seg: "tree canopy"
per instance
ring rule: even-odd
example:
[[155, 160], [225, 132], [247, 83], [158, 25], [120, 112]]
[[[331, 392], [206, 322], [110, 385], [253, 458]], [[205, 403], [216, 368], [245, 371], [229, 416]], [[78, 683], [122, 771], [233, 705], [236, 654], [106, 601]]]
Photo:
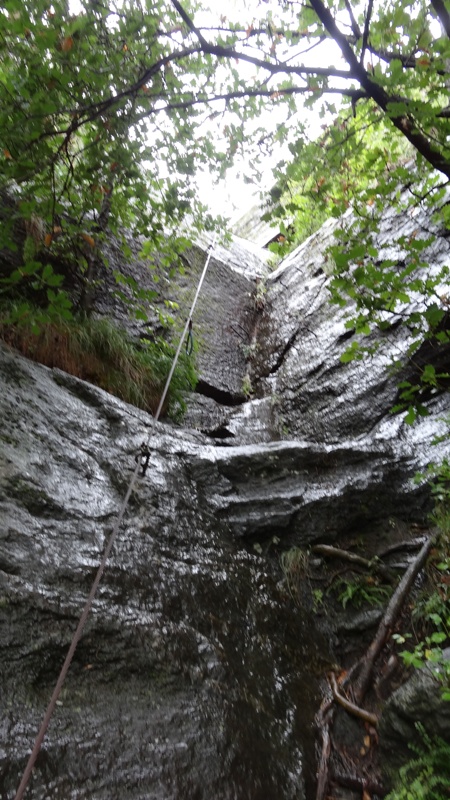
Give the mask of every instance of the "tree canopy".
[[[20, 269], [4, 280], [8, 285], [26, 275], [37, 277], [54, 306], [60, 302], [59, 280], [48, 260], [49, 254], [62, 247], [78, 253], [86, 271], [90, 253], [108, 229], [118, 234], [124, 226], [147, 235], [147, 254], [169, 248], [167, 263], [187, 244], [183, 222], [188, 217], [191, 232], [214, 224], [195, 187], [195, 173], [201, 167], [220, 177], [238, 155], [248, 163], [247, 179], [255, 181], [273, 144], [289, 141], [294, 164], [279, 167], [278, 212], [296, 218], [318, 212], [317, 223], [327, 214], [338, 214], [349, 205], [395, 203], [395, 185], [407, 181], [414, 189], [414, 203], [434, 203], [446, 227], [449, 216], [444, 194], [450, 177], [450, 111], [447, 98], [450, 74], [450, 4], [441, 0], [369, 1], [364, 7], [349, 0], [262, 1], [220, 13], [195, 0], [82, 0], [73, 4], [68, 0], [6, 0], [0, 11], [0, 191], [13, 192], [28, 234]], [[379, 319], [355, 288], [348, 233], [337, 261], [339, 291], [359, 301], [360, 329]], [[308, 118], [323, 118], [323, 134], [311, 144], [308, 139]], [[0, 247], [12, 247], [14, 215], [2, 231]], [[407, 296], [407, 289], [389, 295], [390, 312]], [[359, 280], [379, 292], [368, 271]], [[398, 283], [398, 273], [390, 269], [391, 278]], [[411, 275], [405, 273], [401, 282], [407, 285]]]
[[[13, 182], [41, 201], [44, 219], [70, 210], [73, 218], [90, 213], [99, 218], [110, 194], [111, 222], [117, 219], [151, 229], [155, 218], [166, 228], [188, 210], [198, 212], [198, 203], [190, 181], [199, 164], [224, 172], [235, 154], [253, 148], [264, 155], [267, 115], [258, 129], [247, 124], [264, 110], [287, 105], [285, 120], [280, 113], [273, 137], [280, 139], [290, 134], [299, 96], [303, 99], [303, 117], [314, 104], [320, 113], [334, 112], [336, 98], [345, 98], [354, 105], [364, 103], [381, 111], [432, 167], [449, 177], [447, 62], [450, 52], [448, 13], [444, 2], [415, 2], [369, 3], [364, 13], [352, 2], [257, 2], [251, 12], [240, 8], [241, 23], [192, 3], [166, 0], [115, 3], [84, 0], [73, 11], [69, 0], [26, 2], [7, 0], [0, 13], [0, 72], [2, 156], [2, 185]], [[216, 119], [220, 142], [211, 132]]]

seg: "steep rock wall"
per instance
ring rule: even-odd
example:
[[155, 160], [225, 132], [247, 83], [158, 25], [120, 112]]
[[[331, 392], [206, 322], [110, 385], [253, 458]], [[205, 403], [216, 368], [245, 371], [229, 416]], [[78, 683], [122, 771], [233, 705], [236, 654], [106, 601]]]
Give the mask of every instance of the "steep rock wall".
[[[431, 449], [433, 437], [445, 430], [446, 394], [429, 401], [430, 416], [412, 428], [388, 413], [397, 388], [385, 372], [391, 350], [408, 344], [392, 330], [376, 360], [345, 365], [338, 360], [347, 334], [342, 316], [328, 307], [323, 233], [309, 240], [268, 279], [265, 306], [255, 304], [255, 277], [266, 273], [265, 261], [239, 243], [232, 251], [217, 248], [194, 326], [199, 345], [200, 388], [208, 391], [193, 402], [184, 429], [156, 424], [145, 414], [76, 379], [30, 363], [2, 349], [0, 364], [3, 391], [0, 400], [0, 583], [2, 712], [0, 726], [0, 790], [6, 799], [12, 798], [127, 484], [140, 443], [151, 429], [151, 457], [148, 475], [138, 483], [93, 612], [32, 779], [29, 797], [93, 798], [255, 798], [279, 800], [313, 797], [313, 716], [319, 702], [318, 678], [331, 657], [311, 618], [293, 609], [278, 581], [277, 565], [257, 555], [252, 546], [278, 539], [282, 546], [332, 540], [356, 527], [362, 537], [393, 513], [406, 520], [427, 514], [427, 493], [412, 482], [415, 471], [450, 453], [446, 441]], [[178, 288], [181, 320], [204, 260], [202, 249], [186, 255], [190, 267]], [[255, 399], [247, 402], [241, 384], [250, 369]], [[436, 257], [448, 258], [444, 245]]]
[[[205, 495], [203, 484], [207, 468], [209, 492], [222, 492], [225, 481], [217, 467], [218, 451], [199, 434], [175, 432], [158, 423], [151, 430], [151, 457], [147, 475], [137, 483], [125, 521], [26, 794], [31, 798], [182, 798], [305, 798], [305, 756], [313, 764], [313, 716], [318, 700], [318, 676], [326, 648], [318, 642], [311, 621], [286, 607], [286, 598], [263, 559], [236, 546], [228, 526]], [[0, 348], [1, 398], [0, 525], [0, 681], [2, 686], [0, 725], [0, 795], [12, 799], [31, 747], [132, 470], [139, 445], [151, 428], [151, 418], [82, 381], [28, 362]]]

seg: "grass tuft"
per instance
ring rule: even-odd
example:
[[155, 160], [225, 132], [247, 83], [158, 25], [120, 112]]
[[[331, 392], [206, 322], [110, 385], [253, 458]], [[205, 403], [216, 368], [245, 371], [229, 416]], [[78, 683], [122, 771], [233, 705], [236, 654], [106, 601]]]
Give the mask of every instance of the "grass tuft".
[[[54, 319], [35, 325], [32, 307], [25, 312], [22, 305], [20, 317], [10, 308], [0, 313], [0, 339], [29, 358], [52, 368], [57, 368], [96, 385], [125, 401], [153, 414], [156, 412], [174, 355], [174, 348], [164, 340], [135, 344], [124, 330], [119, 328], [106, 318], [100, 319], [88, 318]], [[178, 420], [186, 408], [184, 393], [195, 388], [196, 380], [195, 370], [190, 359], [182, 353], [173, 377], [164, 413], [168, 413]]]

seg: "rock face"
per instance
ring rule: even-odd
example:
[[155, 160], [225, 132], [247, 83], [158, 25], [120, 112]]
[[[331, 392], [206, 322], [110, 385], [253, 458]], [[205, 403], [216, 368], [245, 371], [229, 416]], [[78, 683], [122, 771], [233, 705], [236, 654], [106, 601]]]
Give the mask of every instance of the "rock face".
[[[151, 418], [82, 381], [25, 361], [1, 349], [1, 511], [0, 588], [2, 713], [0, 720], [0, 791], [2, 798], [12, 798], [95, 573], [99, 559], [132, 470], [139, 443], [150, 431], [151, 455], [147, 476], [140, 479], [96, 602], [31, 781], [27, 797], [102, 798], [291, 798], [305, 797], [305, 753], [313, 763], [312, 721], [318, 700], [317, 677], [320, 647], [310, 621], [289, 609], [264, 560], [235, 545], [227, 520], [216, 511], [231, 482], [225, 475], [219, 452], [201, 435], [175, 432], [160, 423], [151, 427]], [[212, 503], [214, 485], [219, 499]]]
[[[450, 704], [442, 701], [442, 692], [443, 684], [428, 665], [424, 669], [415, 671], [408, 681], [397, 690], [389, 699], [383, 711], [381, 722], [381, 740], [391, 770], [414, 757], [413, 747], [424, 749], [416, 723], [421, 724], [428, 735], [432, 737], [439, 737], [446, 741], [450, 741]], [[445, 658], [450, 660], [450, 647], [442, 651]]]
[[[267, 252], [235, 238], [228, 248], [215, 243], [206, 276], [193, 319], [193, 332], [198, 348], [198, 366], [200, 374], [199, 393], [210, 410], [211, 420], [205, 412], [202, 419], [201, 409], [190, 411], [199, 428], [203, 422], [212, 427], [221, 421], [224, 411], [244, 403], [247, 398], [243, 390], [243, 382], [246, 371], [246, 352], [251, 346], [258, 317], [254, 299], [256, 277], [267, 271]], [[150, 290], [157, 295], [153, 303], [163, 311], [167, 311], [167, 301], [175, 305], [169, 312], [176, 322], [176, 337], [184, 326], [206, 261], [210, 240], [204, 239], [201, 245], [189, 249], [182, 257], [184, 274], [177, 272], [170, 280], [162, 269], [157, 275], [140, 253], [142, 242], [130, 242], [132, 262], [125, 261], [120, 244], [112, 239], [108, 244], [104, 254], [109, 269], [102, 267], [98, 278], [99, 288], [93, 299], [94, 311], [115, 318], [128, 327], [134, 335], [142, 337], [161, 332], [161, 321], [144, 301], [144, 307], [149, 316], [148, 324], [129, 321], [127, 303], [113, 293], [116, 285], [113, 275], [117, 272], [136, 282], [140, 290]], [[123, 295], [131, 295], [125, 285]], [[194, 402], [191, 407], [197, 409]]]
[[[371, 365], [338, 361], [347, 335], [342, 314], [328, 307], [324, 249], [331, 224], [306, 243], [268, 278], [264, 258], [237, 241], [230, 250], [216, 248], [194, 324], [199, 350], [200, 383], [183, 428], [153, 422], [148, 415], [73, 377], [32, 364], [1, 348], [0, 447], [0, 670], [2, 713], [0, 717], [0, 793], [7, 800], [13, 798], [52, 689], [132, 473], [139, 446], [149, 435], [151, 454], [147, 475], [137, 481], [121, 531], [27, 792], [30, 798], [124, 799], [309, 800], [314, 796], [314, 714], [320, 701], [318, 681], [331, 655], [307, 612], [293, 608], [281, 585], [277, 561], [256, 554], [254, 543], [270, 554], [275, 548], [329, 541], [356, 528], [361, 536], [383, 519], [416, 519], [427, 512], [428, 494], [412, 482], [412, 476], [429, 462], [449, 455], [450, 445], [444, 440], [431, 451], [431, 440], [445, 429], [446, 395], [433, 396], [428, 404], [430, 416], [412, 428], [388, 413], [397, 389], [385, 370], [392, 349], [407, 346], [394, 325]], [[180, 320], [188, 307], [206, 254], [200, 247], [186, 254], [187, 273], [177, 284]], [[147, 267], [135, 264], [135, 277], [150, 287]], [[447, 258], [446, 241], [438, 255]]]

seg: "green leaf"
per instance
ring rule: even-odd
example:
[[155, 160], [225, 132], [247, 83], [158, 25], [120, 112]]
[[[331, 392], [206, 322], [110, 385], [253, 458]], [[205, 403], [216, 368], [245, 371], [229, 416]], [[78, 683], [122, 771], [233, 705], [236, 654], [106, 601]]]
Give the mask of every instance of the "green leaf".
[[440, 644], [447, 640], [447, 634], [443, 632], [435, 632], [431, 635], [430, 640], [431, 642], [436, 644]]
[[444, 316], [444, 311], [440, 308], [434, 302], [425, 310], [424, 315], [428, 322], [431, 329], [434, 329], [442, 320]]
[[411, 406], [409, 406], [408, 411], [404, 419], [404, 422], [409, 425], [413, 425], [416, 421], [417, 417], [417, 413], [415, 407]]
[[442, 624], [442, 619], [440, 615], [436, 613], [431, 613], [429, 616], [429, 618], [434, 624], [438, 626]]

